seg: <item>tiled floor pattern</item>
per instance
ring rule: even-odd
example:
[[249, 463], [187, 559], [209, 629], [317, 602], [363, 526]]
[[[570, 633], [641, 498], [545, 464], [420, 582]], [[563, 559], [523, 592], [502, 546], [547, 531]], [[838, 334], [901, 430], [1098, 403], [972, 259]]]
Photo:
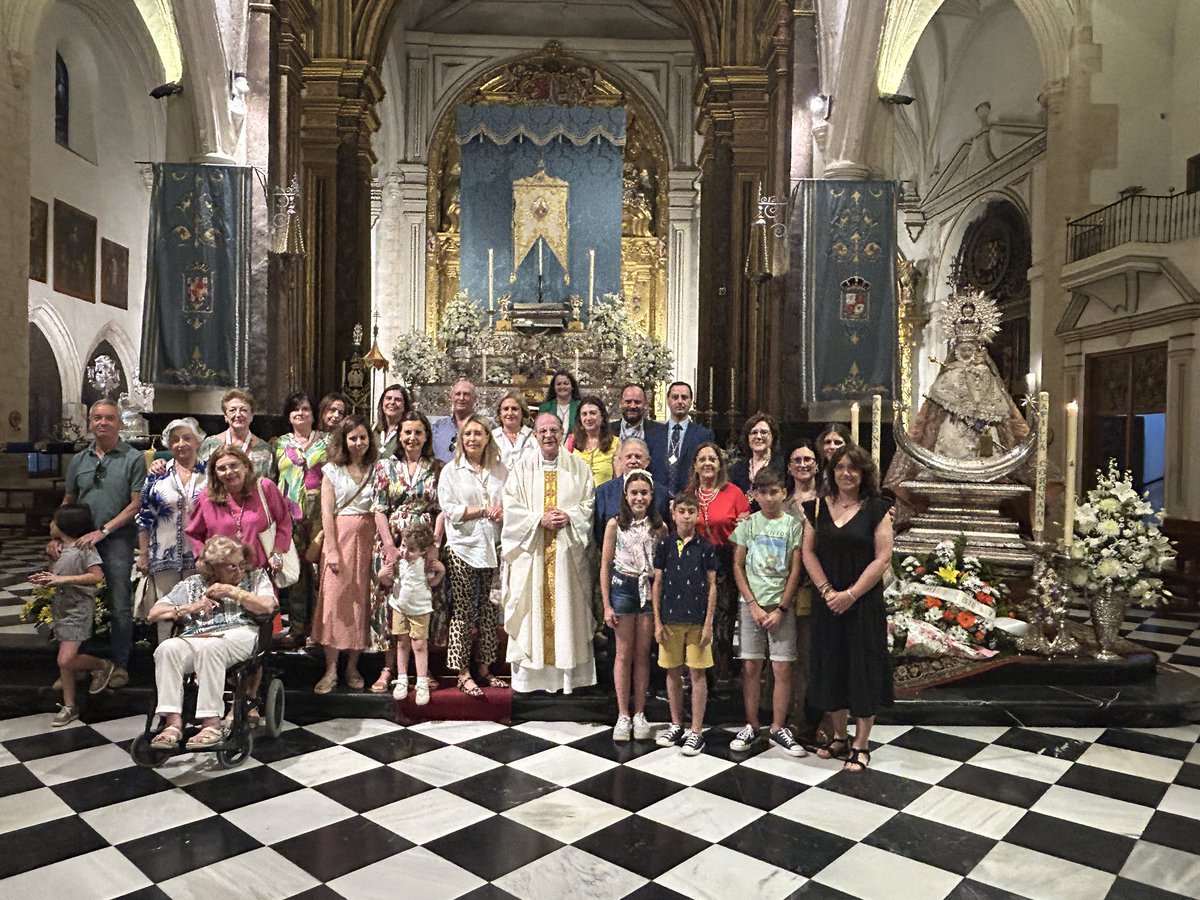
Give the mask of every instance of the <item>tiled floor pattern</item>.
[[1116, 898], [1200, 897], [1200, 725], [1160, 730], [878, 727], [871, 769], [863, 776], [840, 772], [837, 762], [792, 758], [762, 745], [743, 755], [729, 751], [729, 731], [710, 733], [708, 753], [695, 759], [646, 743], [616, 745], [600, 726], [565, 723], [427, 723], [407, 729], [382, 720], [329, 720], [287, 729], [275, 742], [263, 738], [244, 767], [226, 772], [186, 755], [155, 771], [134, 767], [126, 747], [144, 721], [139, 717], [52, 729], [48, 713], [0, 721], [0, 897], [397, 897], [646, 898], [673, 897], [830, 898]]

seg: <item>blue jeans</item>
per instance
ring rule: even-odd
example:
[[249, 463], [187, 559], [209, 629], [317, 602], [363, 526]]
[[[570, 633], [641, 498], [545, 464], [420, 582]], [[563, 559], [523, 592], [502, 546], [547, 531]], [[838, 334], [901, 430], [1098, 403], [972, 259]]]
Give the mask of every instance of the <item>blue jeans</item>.
[[133, 629], [131, 597], [131, 578], [136, 537], [134, 533], [128, 536], [113, 534], [96, 543], [96, 549], [101, 557], [105, 580], [108, 587], [109, 602], [111, 611], [110, 650], [111, 659], [118, 667], [127, 668], [132, 645]]

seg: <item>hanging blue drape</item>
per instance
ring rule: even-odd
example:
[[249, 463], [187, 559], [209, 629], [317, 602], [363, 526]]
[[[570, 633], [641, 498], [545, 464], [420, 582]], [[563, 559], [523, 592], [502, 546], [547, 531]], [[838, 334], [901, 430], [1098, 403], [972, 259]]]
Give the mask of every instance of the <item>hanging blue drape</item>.
[[625, 141], [625, 108], [535, 106], [465, 105], [458, 108], [458, 134], [461, 147], [461, 243], [460, 286], [485, 309], [488, 301], [488, 249], [494, 250], [495, 296], [511, 293], [515, 302], [535, 302], [538, 298], [537, 254], [535, 249], [514, 268], [512, 227], [513, 215], [513, 181], [535, 175], [543, 162], [547, 176], [568, 181], [569, 247], [565, 267], [547, 248], [543, 248], [543, 300], [560, 304], [573, 292], [587, 300], [590, 250], [595, 249], [595, 297], [620, 291], [623, 145]]

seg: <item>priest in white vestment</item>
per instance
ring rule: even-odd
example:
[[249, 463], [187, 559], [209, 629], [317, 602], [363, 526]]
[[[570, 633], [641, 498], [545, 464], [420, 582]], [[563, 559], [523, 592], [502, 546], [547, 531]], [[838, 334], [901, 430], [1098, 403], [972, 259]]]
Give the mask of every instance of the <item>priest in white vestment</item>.
[[535, 435], [540, 453], [522, 458], [504, 483], [502, 553], [508, 569], [504, 586], [504, 623], [508, 638], [507, 660], [512, 666], [512, 689], [525, 692], [537, 690], [570, 692], [576, 687], [594, 684], [596, 680], [592, 643], [593, 625], [591, 602], [593, 575], [586, 550], [591, 539], [594, 485], [592, 470], [580, 457], [562, 451], [562, 423], [554, 414], [544, 413], [535, 420]]

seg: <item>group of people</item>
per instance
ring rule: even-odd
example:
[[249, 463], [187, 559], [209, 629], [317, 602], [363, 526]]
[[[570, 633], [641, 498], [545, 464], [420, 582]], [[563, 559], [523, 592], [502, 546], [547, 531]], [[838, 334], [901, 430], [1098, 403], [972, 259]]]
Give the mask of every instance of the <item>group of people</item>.
[[[89, 411], [93, 440], [68, 466], [66, 496], [52, 528], [51, 570], [36, 577], [78, 600], [105, 579], [112, 611], [111, 654], [106, 659], [79, 651], [84, 629], [64, 613], [60, 631], [61, 725], [76, 717], [75, 679], [90, 672], [93, 692], [124, 684], [134, 616], [128, 578], [135, 561], [146, 585], [140, 615], [164, 624], [186, 619], [193, 633], [161, 641], [155, 657], [168, 742], [179, 740], [178, 703], [162, 683], [213, 664], [205, 632], [243, 628], [281, 603], [289, 616], [285, 644], [318, 646], [326, 665], [315, 692], [367, 688], [358, 661], [364, 651], [388, 654], [371, 691], [408, 697], [413, 663], [415, 704], [430, 702], [429, 643], [444, 644], [460, 692], [475, 697], [504, 684], [492, 670], [503, 629], [514, 690], [568, 691], [597, 681], [592, 641], [601, 623], [612, 629], [618, 717], [612, 737], [682, 746], [685, 754], [701, 753], [708, 668], [726, 684], [740, 658], [746, 723], [732, 744], [737, 751], [764, 737], [795, 756], [805, 754], [789, 720], [825, 755], [862, 770], [874, 711], [892, 700], [881, 579], [891, 554], [889, 504], [879, 496], [878, 472], [840, 424], [782, 454], [779, 427], [769, 415], [751, 416], [741, 432], [745, 457], [730, 467], [711, 430], [691, 418], [692, 389], [679, 381], [667, 389], [668, 421], [650, 420], [641, 385], [623, 387], [618, 418], [610, 420], [602, 398], [582, 395], [574, 375], [560, 370], [532, 422], [522, 396], [503, 395], [491, 420], [476, 410], [476, 388], [466, 380], [451, 386], [451, 410], [431, 422], [399, 383], [383, 390], [374, 423], [353, 413], [345, 396], [330, 394], [317, 405], [301, 391], [284, 402], [290, 431], [269, 442], [252, 433], [255, 401], [245, 390], [230, 390], [221, 401], [227, 429], [209, 437], [190, 416], [171, 421], [161, 434], [171, 459], [153, 461], [119, 439], [116, 405], [101, 400]], [[654, 644], [666, 677], [673, 723], [655, 737], [645, 716]], [[774, 678], [770, 729], [759, 731], [761, 674], [768, 658]], [[196, 740], [220, 740], [211, 696]], [[244, 650], [238, 641], [223, 641], [222, 665]]]

